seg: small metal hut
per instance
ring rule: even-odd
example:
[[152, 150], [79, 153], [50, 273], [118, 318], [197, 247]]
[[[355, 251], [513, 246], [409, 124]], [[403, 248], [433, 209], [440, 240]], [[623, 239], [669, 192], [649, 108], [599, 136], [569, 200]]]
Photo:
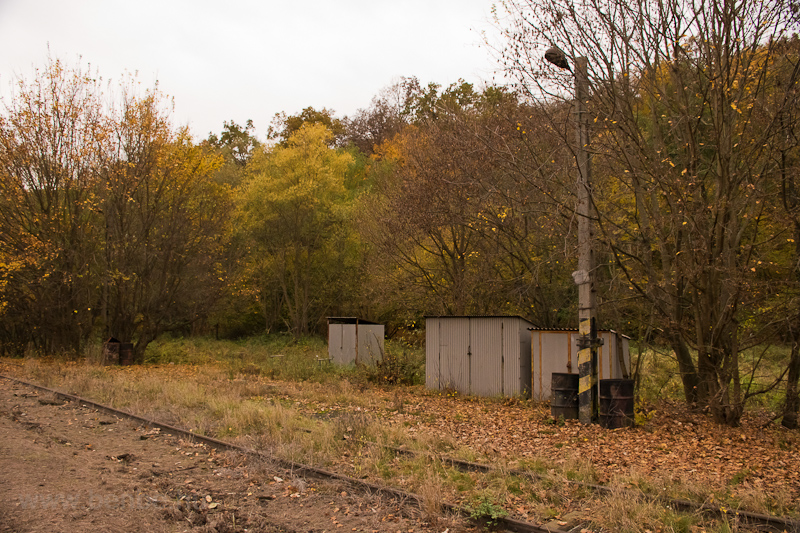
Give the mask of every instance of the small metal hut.
[[462, 394], [482, 396], [529, 396], [531, 388], [530, 347], [530, 335], [527, 330], [533, 325], [519, 316], [426, 316], [426, 386], [430, 389], [446, 390], [453, 389]]
[[383, 358], [384, 348], [384, 325], [353, 317], [328, 317], [328, 335], [329, 357], [332, 362], [338, 364], [360, 363], [371, 364]]
[[[553, 373], [578, 373], [577, 362], [577, 341], [579, 334], [578, 330], [568, 329], [545, 329], [531, 328], [532, 399], [543, 401], [551, 399], [551, 382]], [[612, 330], [598, 330], [598, 336], [604, 342], [598, 349], [598, 379], [627, 379], [630, 375], [629, 337]]]

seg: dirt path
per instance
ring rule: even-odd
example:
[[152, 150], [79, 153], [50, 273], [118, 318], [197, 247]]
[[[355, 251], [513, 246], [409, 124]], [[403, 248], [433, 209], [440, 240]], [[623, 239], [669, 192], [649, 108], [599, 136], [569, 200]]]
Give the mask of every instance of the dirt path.
[[465, 523], [441, 518], [434, 524], [425, 521], [418, 510], [403, 508], [387, 498], [350, 493], [351, 489], [336, 482], [299, 478], [272, 464], [235, 453], [224, 453], [88, 408], [64, 402], [6, 380], [0, 380], [0, 531], [29, 532], [149, 532], [197, 531], [220, 532], [317, 532], [346, 531], [422, 533], [448, 530], [452, 533], [469, 530]]

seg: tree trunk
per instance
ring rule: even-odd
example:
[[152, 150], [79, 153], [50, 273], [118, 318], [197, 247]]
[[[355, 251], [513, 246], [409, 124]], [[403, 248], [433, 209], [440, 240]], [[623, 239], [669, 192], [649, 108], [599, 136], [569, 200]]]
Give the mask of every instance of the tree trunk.
[[787, 378], [787, 383], [783, 414], [781, 424], [785, 427], [791, 429], [798, 429], [798, 413], [800, 410], [800, 397], [798, 394], [798, 381], [800, 381], [800, 349], [798, 349], [798, 339], [793, 343]]
[[699, 377], [690, 352], [688, 346], [678, 332], [671, 332], [669, 336], [670, 340], [670, 344], [676, 356], [683, 385], [686, 403], [692, 408], [697, 408], [699, 400]]
[[[792, 334], [792, 347], [787, 375], [787, 380], [786, 393], [781, 424], [785, 427], [791, 429], [797, 429], [800, 409], [800, 398], [798, 388], [798, 383], [800, 380], [800, 311], [798, 311], [794, 327], [790, 326]], [[800, 220], [794, 220], [795, 257], [800, 258]], [[793, 203], [797, 201], [795, 188], [792, 185], [791, 190]], [[800, 271], [796, 267], [795, 272], [795, 281], [800, 281]], [[795, 261], [795, 265], [799, 264]]]

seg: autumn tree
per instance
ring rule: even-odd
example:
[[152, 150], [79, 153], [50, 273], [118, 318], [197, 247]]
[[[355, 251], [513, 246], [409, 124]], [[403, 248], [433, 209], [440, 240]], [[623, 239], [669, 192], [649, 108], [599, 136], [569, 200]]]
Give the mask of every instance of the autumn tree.
[[649, 302], [661, 320], [663, 337], [671, 344], [678, 361], [688, 403], [709, 407], [719, 422], [737, 424], [746, 398], [757, 392], [741, 382], [741, 351], [764, 339], [771, 329], [753, 313], [766, 299], [769, 250], [786, 241], [786, 229], [775, 218], [781, 173], [775, 139], [784, 131], [777, 119], [790, 102], [789, 97], [774, 98], [775, 65], [781, 54], [779, 45], [797, 26], [787, 3], [781, 0], [757, 3], [728, 0], [701, 3], [688, 0], [631, 4], [614, 0], [545, 3], [513, 0], [503, 3], [510, 16], [505, 27], [506, 45], [502, 52], [509, 72], [532, 98], [570, 97], [572, 72], [555, 72], [540, 59], [553, 44], [563, 50], [568, 58], [587, 57], [592, 97], [588, 102], [593, 124], [592, 147], [595, 183], [594, 202], [599, 214], [600, 237], [613, 254], [617, 268], [635, 294]]
[[526, 108], [513, 95], [491, 87], [480, 93], [467, 84], [457, 83], [442, 92], [433, 84], [410, 99], [408, 109], [413, 109], [414, 123], [380, 147], [377, 155], [392, 162], [393, 170], [381, 180], [362, 211], [368, 215], [362, 226], [377, 251], [376, 268], [381, 269], [382, 284], [402, 306], [433, 314], [505, 313], [522, 314], [544, 325], [556, 325], [568, 299], [558, 292], [566, 286], [559, 278], [569, 279], [568, 273], [552, 277], [553, 272], [566, 267], [562, 248], [557, 245], [564, 227], [559, 220], [557, 203], [550, 201], [541, 188], [537, 189], [537, 176], [521, 181], [522, 172], [511, 172], [523, 159], [531, 161], [524, 153], [526, 136], [537, 137]]
[[215, 134], [210, 134], [207, 140], [209, 144], [223, 151], [224, 156], [241, 167], [245, 167], [260, 144], [254, 134], [255, 128], [252, 120], [248, 120], [244, 128], [232, 120], [230, 121], [225, 121], [222, 133], [218, 136]]
[[381, 144], [390, 140], [408, 124], [408, 103], [419, 88], [419, 81], [415, 78], [401, 78], [400, 80], [381, 90], [372, 100], [368, 108], [357, 110], [351, 117], [346, 117], [343, 121], [345, 131], [344, 144], [351, 144], [364, 154], [372, 155]]
[[223, 130], [219, 135], [212, 133], [200, 144], [216, 151], [222, 158], [222, 163], [215, 175], [215, 180], [235, 187], [239, 185], [243, 179], [249, 162], [261, 145], [255, 134], [255, 129], [252, 120], [248, 120], [244, 127], [232, 120], [224, 122]]
[[331, 134], [328, 142], [331, 147], [344, 145], [342, 140], [345, 134], [345, 126], [341, 119], [337, 118], [334, 111], [326, 108], [319, 110], [312, 107], [306, 107], [299, 113], [292, 115], [288, 115], [284, 112], [278, 113], [273, 117], [272, 123], [268, 129], [267, 135], [269, 139], [277, 142], [283, 146], [288, 146], [290, 138], [304, 126], [318, 123], [328, 129]]
[[125, 82], [117, 98], [106, 98], [97, 78], [52, 60], [30, 83], [22, 82], [0, 117], [0, 236], [2, 247], [3, 302], [7, 302], [2, 333], [4, 343], [19, 347], [31, 343], [43, 350], [78, 350], [98, 334], [135, 342], [139, 358], [147, 344], [161, 332], [196, 322], [211, 306], [223, 275], [215, 266], [229, 194], [227, 187], [211, 181], [220, 159], [194, 144], [186, 132], [172, 127], [163, 99], [156, 89], [137, 96]]
[[30, 84], [20, 81], [12, 98], [6, 102], [0, 121], [0, 244], [4, 250], [4, 263], [7, 273], [9, 263], [17, 265], [6, 279], [6, 315], [3, 321], [7, 341], [22, 344], [32, 343], [44, 350], [77, 350], [87, 338], [92, 328], [98, 286], [97, 269], [103, 233], [97, 198], [99, 147], [108, 131], [102, 110], [99, 82], [89, 74], [77, 69], [70, 69], [53, 60]]
[[[285, 145], [279, 145], [263, 152], [253, 162], [252, 176], [242, 189], [240, 199], [240, 226], [249, 247], [248, 262], [251, 280], [256, 283], [257, 295], [262, 304], [265, 316], [279, 318], [294, 335], [298, 336], [315, 331], [321, 320], [341, 300], [356, 273], [357, 256], [348, 222], [347, 194], [344, 184], [346, 171], [353, 161], [350, 155], [330, 147], [334, 134], [321, 123], [304, 124], [287, 139]], [[267, 322], [268, 329], [275, 324]]]
[[141, 357], [147, 344], [164, 331], [180, 329], [197, 322], [212, 308], [226, 277], [221, 264], [223, 241], [221, 237], [226, 229], [225, 213], [232, 208], [230, 188], [212, 179], [222, 160], [216, 154], [192, 142], [187, 132], [173, 127], [157, 93], [153, 91], [143, 97], [126, 94], [111, 128], [111, 134], [102, 169], [103, 183], [97, 194], [105, 222], [104, 262], [105, 266], [102, 307], [109, 332], [121, 339], [136, 339], [135, 352]]
[[784, 103], [775, 115], [779, 131], [775, 138], [776, 159], [778, 163], [780, 175], [780, 203], [786, 218], [788, 246], [783, 246], [784, 256], [783, 261], [775, 261], [782, 264], [785, 283], [771, 295], [770, 306], [776, 309], [783, 332], [791, 346], [787, 375], [785, 399], [781, 422], [784, 427], [798, 429], [800, 412], [800, 181], [800, 107], [800, 40], [795, 36], [778, 44], [783, 49], [776, 51], [775, 68], [771, 98], [776, 102]]

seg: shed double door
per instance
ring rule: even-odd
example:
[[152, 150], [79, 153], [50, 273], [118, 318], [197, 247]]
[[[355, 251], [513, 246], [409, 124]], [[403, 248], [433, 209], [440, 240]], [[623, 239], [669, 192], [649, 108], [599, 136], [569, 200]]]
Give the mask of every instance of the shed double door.
[[507, 348], [512, 345], [511, 330], [501, 318], [493, 319], [482, 318], [478, 320], [466, 318], [440, 320], [434, 334], [427, 341], [436, 343], [438, 355], [436, 363], [432, 369], [439, 376], [430, 376], [438, 379], [437, 388], [442, 389], [452, 388], [462, 394], [484, 396], [504, 395], [504, 371], [507, 355]]

